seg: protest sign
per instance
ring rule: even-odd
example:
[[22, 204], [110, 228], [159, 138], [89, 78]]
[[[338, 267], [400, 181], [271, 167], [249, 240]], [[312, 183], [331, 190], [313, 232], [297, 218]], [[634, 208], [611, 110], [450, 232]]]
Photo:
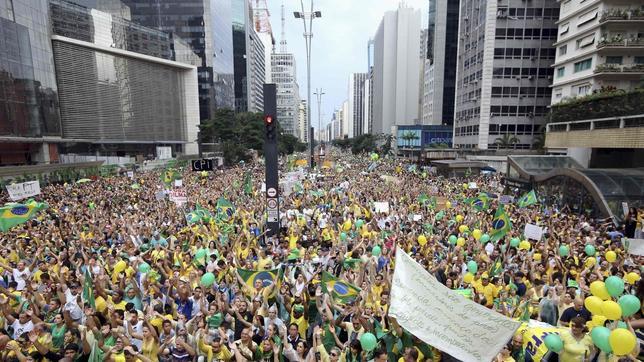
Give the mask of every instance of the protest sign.
[[471, 189], [477, 189], [478, 187], [476, 182], [471, 182], [468, 184], [468, 188]]
[[378, 213], [389, 213], [389, 203], [387, 202], [374, 202], [374, 211]]
[[414, 214], [413, 217], [413, 221], [418, 221], [422, 220], [422, 215], [416, 214]]
[[183, 185], [183, 180], [181, 179], [178, 179], [174, 180], [174, 186], [177, 187], [182, 187]]
[[543, 234], [543, 228], [533, 224], [526, 224], [525, 227], [524, 232], [524, 236], [528, 239], [539, 241], [541, 238]]
[[134, 172], [132, 171], [127, 171], [127, 177], [131, 179], [135, 178], [134, 177]]
[[169, 195], [170, 200], [174, 202], [177, 206], [181, 206], [187, 202], [187, 194], [185, 190], [186, 189], [172, 189], [174, 190], [170, 190]]
[[418, 338], [457, 359], [465, 361], [491, 361], [509, 340], [520, 325], [520, 322], [512, 320], [494, 311], [463, 297], [458, 293], [441, 284], [438, 280], [404, 252], [401, 248], [397, 248], [395, 268], [391, 293], [391, 304], [389, 310], [389, 316], [395, 317], [399, 325]]
[[161, 200], [165, 199], [166, 195], [165, 191], [160, 191], [155, 193], [155, 198], [157, 201], [161, 201]]
[[34, 196], [39, 195], [41, 191], [40, 189], [39, 180], [25, 182], [8, 185], [7, 184], [6, 188], [12, 201], [17, 201], [26, 198]]
[[624, 241], [624, 244], [628, 246], [627, 247], [628, 253], [635, 255], [642, 256], [644, 256], [644, 239], [631, 239], [629, 238]]
[[499, 198], [499, 202], [503, 204], [509, 204], [514, 202], [514, 197], [513, 197], [510, 195], [501, 195]]

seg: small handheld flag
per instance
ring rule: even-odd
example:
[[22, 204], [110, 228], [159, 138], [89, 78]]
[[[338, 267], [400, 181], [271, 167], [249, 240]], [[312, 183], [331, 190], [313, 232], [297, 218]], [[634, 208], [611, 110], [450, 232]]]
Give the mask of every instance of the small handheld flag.
[[495, 241], [499, 240], [506, 235], [508, 231], [512, 229], [512, 224], [509, 218], [505, 212], [503, 205], [501, 204], [497, 210], [492, 223], [492, 230], [490, 234], [490, 240]]

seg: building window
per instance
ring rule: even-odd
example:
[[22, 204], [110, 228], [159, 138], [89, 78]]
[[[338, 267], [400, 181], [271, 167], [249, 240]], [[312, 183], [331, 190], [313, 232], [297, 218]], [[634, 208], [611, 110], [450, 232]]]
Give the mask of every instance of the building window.
[[644, 56], [635, 56], [634, 59], [634, 63], [637, 64], [644, 64]]
[[561, 67], [557, 69], [557, 76], [558, 78], [562, 78], [564, 76], [565, 72], [565, 67]]
[[580, 96], [584, 96], [590, 93], [591, 87], [591, 85], [587, 84], [583, 84], [585, 85], [577, 86], [577, 95]]
[[588, 58], [588, 59], [575, 63], [574, 64], [574, 71], [575, 73], [586, 70], [591, 68], [592, 64], [592, 58]]
[[577, 49], [583, 48], [593, 44], [595, 40], [595, 34], [593, 34], [591, 35], [577, 40]]
[[622, 56], [608, 56], [607, 55], [605, 64], [622, 64], [623, 58]]
[[563, 36], [564, 35], [567, 33], [568, 33], [570, 24], [568, 23], [562, 25], [560, 30], [559, 35]]
[[558, 100], [559, 99], [562, 97], [562, 88], [558, 88], [556, 89], [555, 90], [555, 96]]
[[559, 56], [562, 56], [566, 54], [567, 52], [567, 45], [562, 45], [564, 46], [559, 47]]
[[598, 8], [596, 8], [586, 13], [579, 16], [578, 21], [577, 27], [579, 27], [597, 18], [598, 12]]

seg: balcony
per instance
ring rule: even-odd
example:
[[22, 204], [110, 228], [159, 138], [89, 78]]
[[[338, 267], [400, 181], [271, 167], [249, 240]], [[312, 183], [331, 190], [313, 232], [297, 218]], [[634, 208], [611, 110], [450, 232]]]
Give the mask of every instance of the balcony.
[[622, 47], [637, 48], [644, 48], [644, 38], [630, 37], [632, 38], [625, 38], [621, 35], [617, 35], [611, 36], [603, 33], [601, 38], [597, 45], [597, 49], [608, 48]]
[[629, 64], [625, 65], [617, 64], [598, 64], [594, 71], [595, 74], [609, 74], [613, 75], [617, 74], [630, 75], [639, 75], [644, 73], [644, 64]]
[[551, 148], [583, 147], [596, 148], [644, 148], [644, 114], [620, 117], [612, 117], [600, 119], [591, 119], [578, 121], [554, 123], [550, 123], [546, 125], [546, 147]]
[[637, 9], [623, 9], [615, 8], [613, 9], [605, 10], [601, 15], [599, 21], [600, 24], [603, 24], [607, 22], [635, 22], [640, 21], [644, 22], [644, 11]]

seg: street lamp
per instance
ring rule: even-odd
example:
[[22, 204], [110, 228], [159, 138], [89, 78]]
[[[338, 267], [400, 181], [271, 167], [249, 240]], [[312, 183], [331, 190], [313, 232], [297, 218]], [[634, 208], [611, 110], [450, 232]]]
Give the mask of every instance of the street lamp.
[[[294, 17], [303, 20], [304, 30], [303, 36], [305, 38], [307, 58], [307, 130], [311, 125], [311, 52], [311, 40], [313, 35], [312, 30], [313, 19], [317, 18], [321, 18], [322, 15], [320, 11], [313, 11], [314, 4], [314, 0], [311, 0], [310, 7], [310, 11], [305, 11], [303, 0], [300, 0], [301, 4], [301, 12], [294, 12]], [[310, 162], [310, 166], [313, 167], [313, 137], [309, 137]]]
[[[325, 95], [325, 94], [320, 87], [320, 89], [316, 88], [316, 91], [312, 94], [316, 95], [317, 99], [318, 111], [318, 128], [321, 132], [322, 129], [321, 124], [321, 108], [322, 96]], [[322, 144], [324, 140], [320, 137], [320, 144]]]

